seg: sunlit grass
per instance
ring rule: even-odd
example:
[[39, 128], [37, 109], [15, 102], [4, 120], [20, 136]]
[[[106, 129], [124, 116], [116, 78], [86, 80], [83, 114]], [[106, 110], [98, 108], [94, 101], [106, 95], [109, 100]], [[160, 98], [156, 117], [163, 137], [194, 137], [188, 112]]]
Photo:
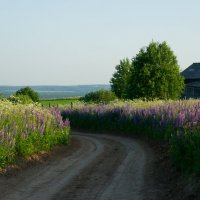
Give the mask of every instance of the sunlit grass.
[[67, 108], [63, 110], [62, 114], [64, 118], [69, 118], [72, 128], [85, 129], [85, 130], [121, 132], [122, 133], [126, 132], [133, 135], [143, 135], [160, 140], [165, 141], [170, 145], [171, 155], [179, 168], [194, 171], [200, 174], [200, 159], [199, 161], [200, 153], [200, 100], [166, 101], [148, 101], [134, 100], [132, 101], [123, 101], [113, 102], [107, 105], [94, 105], [96, 104], [85, 105], [75, 108]]
[[63, 121], [61, 117], [60, 112], [55, 110], [51, 112], [50, 111], [39, 106], [34, 104], [25, 105], [21, 104], [14, 104], [5, 100], [0, 102], [0, 167], [4, 167], [9, 164], [15, 162], [16, 156], [28, 156], [39, 152], [43, 150], [49, 150], [54, 146], [58, 144], [67, 144], [69, 141], [69, 137], [70, 125], [68, 120]]
[[56, 107], [63, 106], [73, 106], [77, 104], [78, 102], [79, 104], [79, 97], [74, 97], [74, 98], [58, 99], [43, 99], [39, 101], [40, 104], [45, 107], [49, 107], [58, 106]]

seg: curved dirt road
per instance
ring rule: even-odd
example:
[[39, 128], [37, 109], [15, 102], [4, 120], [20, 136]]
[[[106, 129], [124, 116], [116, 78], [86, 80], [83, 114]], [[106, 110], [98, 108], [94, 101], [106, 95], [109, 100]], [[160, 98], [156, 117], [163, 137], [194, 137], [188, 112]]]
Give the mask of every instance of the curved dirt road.
[[156, 194], [159, 195], [159, 191], [157, 191], [153, 182], [152, 170], [153, 156], [150, 149], [144, 145], [142, 145], [132, 139], [116, 136], [97, 134], [85, 134], [76, 132], [72, 132], [72, 141], [76, 141], [78, 144], [72, 151], [68, 150], [60, 155], [57, 155], [41, 164], [36, 165], [20, 171], [17, 175], [5, 176], [0, 176], [0, 200], [35, 200], [39, 199], [43, 200], [52, 199], [87, 200], [135, 200], [156, 199]]

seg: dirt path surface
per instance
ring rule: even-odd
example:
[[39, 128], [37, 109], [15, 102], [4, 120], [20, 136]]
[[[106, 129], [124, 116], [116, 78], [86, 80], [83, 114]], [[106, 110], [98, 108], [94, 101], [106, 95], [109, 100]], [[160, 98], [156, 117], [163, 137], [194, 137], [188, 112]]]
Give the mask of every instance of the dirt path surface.
[[153, 172], [153, 165], [154, 157], [151, 149], [144, 145], [137, 142], [133, 139], [109, 135], [91, 134], [85, 134], [77, 132], [73, 132], [72, 137], [72, 147], [61, 153], [53, 155], [43, 163], [28, 167], [20, 171], [14, 175], [0, 176], [0, 200], [33, 200], [42, 199], [40, 200], [55, 199], [84, 200], [143, 200], [160, 199], [159, 196], [162, 193], [154, 183]]

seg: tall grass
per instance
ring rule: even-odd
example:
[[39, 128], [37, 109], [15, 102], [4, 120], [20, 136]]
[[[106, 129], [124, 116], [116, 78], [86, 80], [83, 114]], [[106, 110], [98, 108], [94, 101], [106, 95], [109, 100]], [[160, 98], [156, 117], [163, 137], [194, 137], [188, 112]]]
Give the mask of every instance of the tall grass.
[[141, 102], [143, 101], [136, 102], [132, 102], [109, 105], [83, 106], [83, 107], [71, 109], [69, 108], [62, 111], [63, 118], [69, 118], [72, 127], [77, 128], [93, 130], [119, 131], [137, 135], [145, 135], [149, 137], [164, 140], [170, 144], [171, 154], [178, 167], [184, 170], [194, 171], [200, 174], [200, 100], [185, 100], [183, 101], [167, 101]]
[[28, 156], [32, 154], [37, 153], [43, 150], [49, 150], [54, 146], [58, 144], [67, 144], [69, 141], [69, 137], [70, 125], [68, 120], [63, 121], [61, 116], [59, 112], [55, 110], [51, 112], [36, 105], [30, 104], [31, 105], [14, 104], [10, 102], [6, 101], [0, 101], [0, 167], [4, 167], [9, 164], [14, 162], [18, 156]]

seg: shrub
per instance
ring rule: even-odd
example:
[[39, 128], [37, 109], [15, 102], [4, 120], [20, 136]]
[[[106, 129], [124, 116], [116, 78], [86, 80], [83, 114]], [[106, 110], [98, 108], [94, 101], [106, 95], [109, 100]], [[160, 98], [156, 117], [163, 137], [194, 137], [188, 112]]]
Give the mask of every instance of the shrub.
[[39, 97], [38, 93], [29, 87], [24, 87], [26, 88], [22, 88], [16, 92], [16, 96], [22, 95], [26, 95], [30, 97], [31, 98], [33, 102], [38, 102], [39, 101]]
[[86, 102], [102, 103], [108, 103], [116, 99], [117, 98], [113, 92], [109, 90], [97, 90], [99, 91], [91, 92], [89, 93], [84, 96], [81, 100], [85, 101]]
[[8, 100], [13, 103], [15, 104], [19, 104], [17, 103], [22, 104], [28, 104], [33, 103], [32, 99], [27, 95], [18, 95], [16, 96], [12, 96], [8, 97]]

